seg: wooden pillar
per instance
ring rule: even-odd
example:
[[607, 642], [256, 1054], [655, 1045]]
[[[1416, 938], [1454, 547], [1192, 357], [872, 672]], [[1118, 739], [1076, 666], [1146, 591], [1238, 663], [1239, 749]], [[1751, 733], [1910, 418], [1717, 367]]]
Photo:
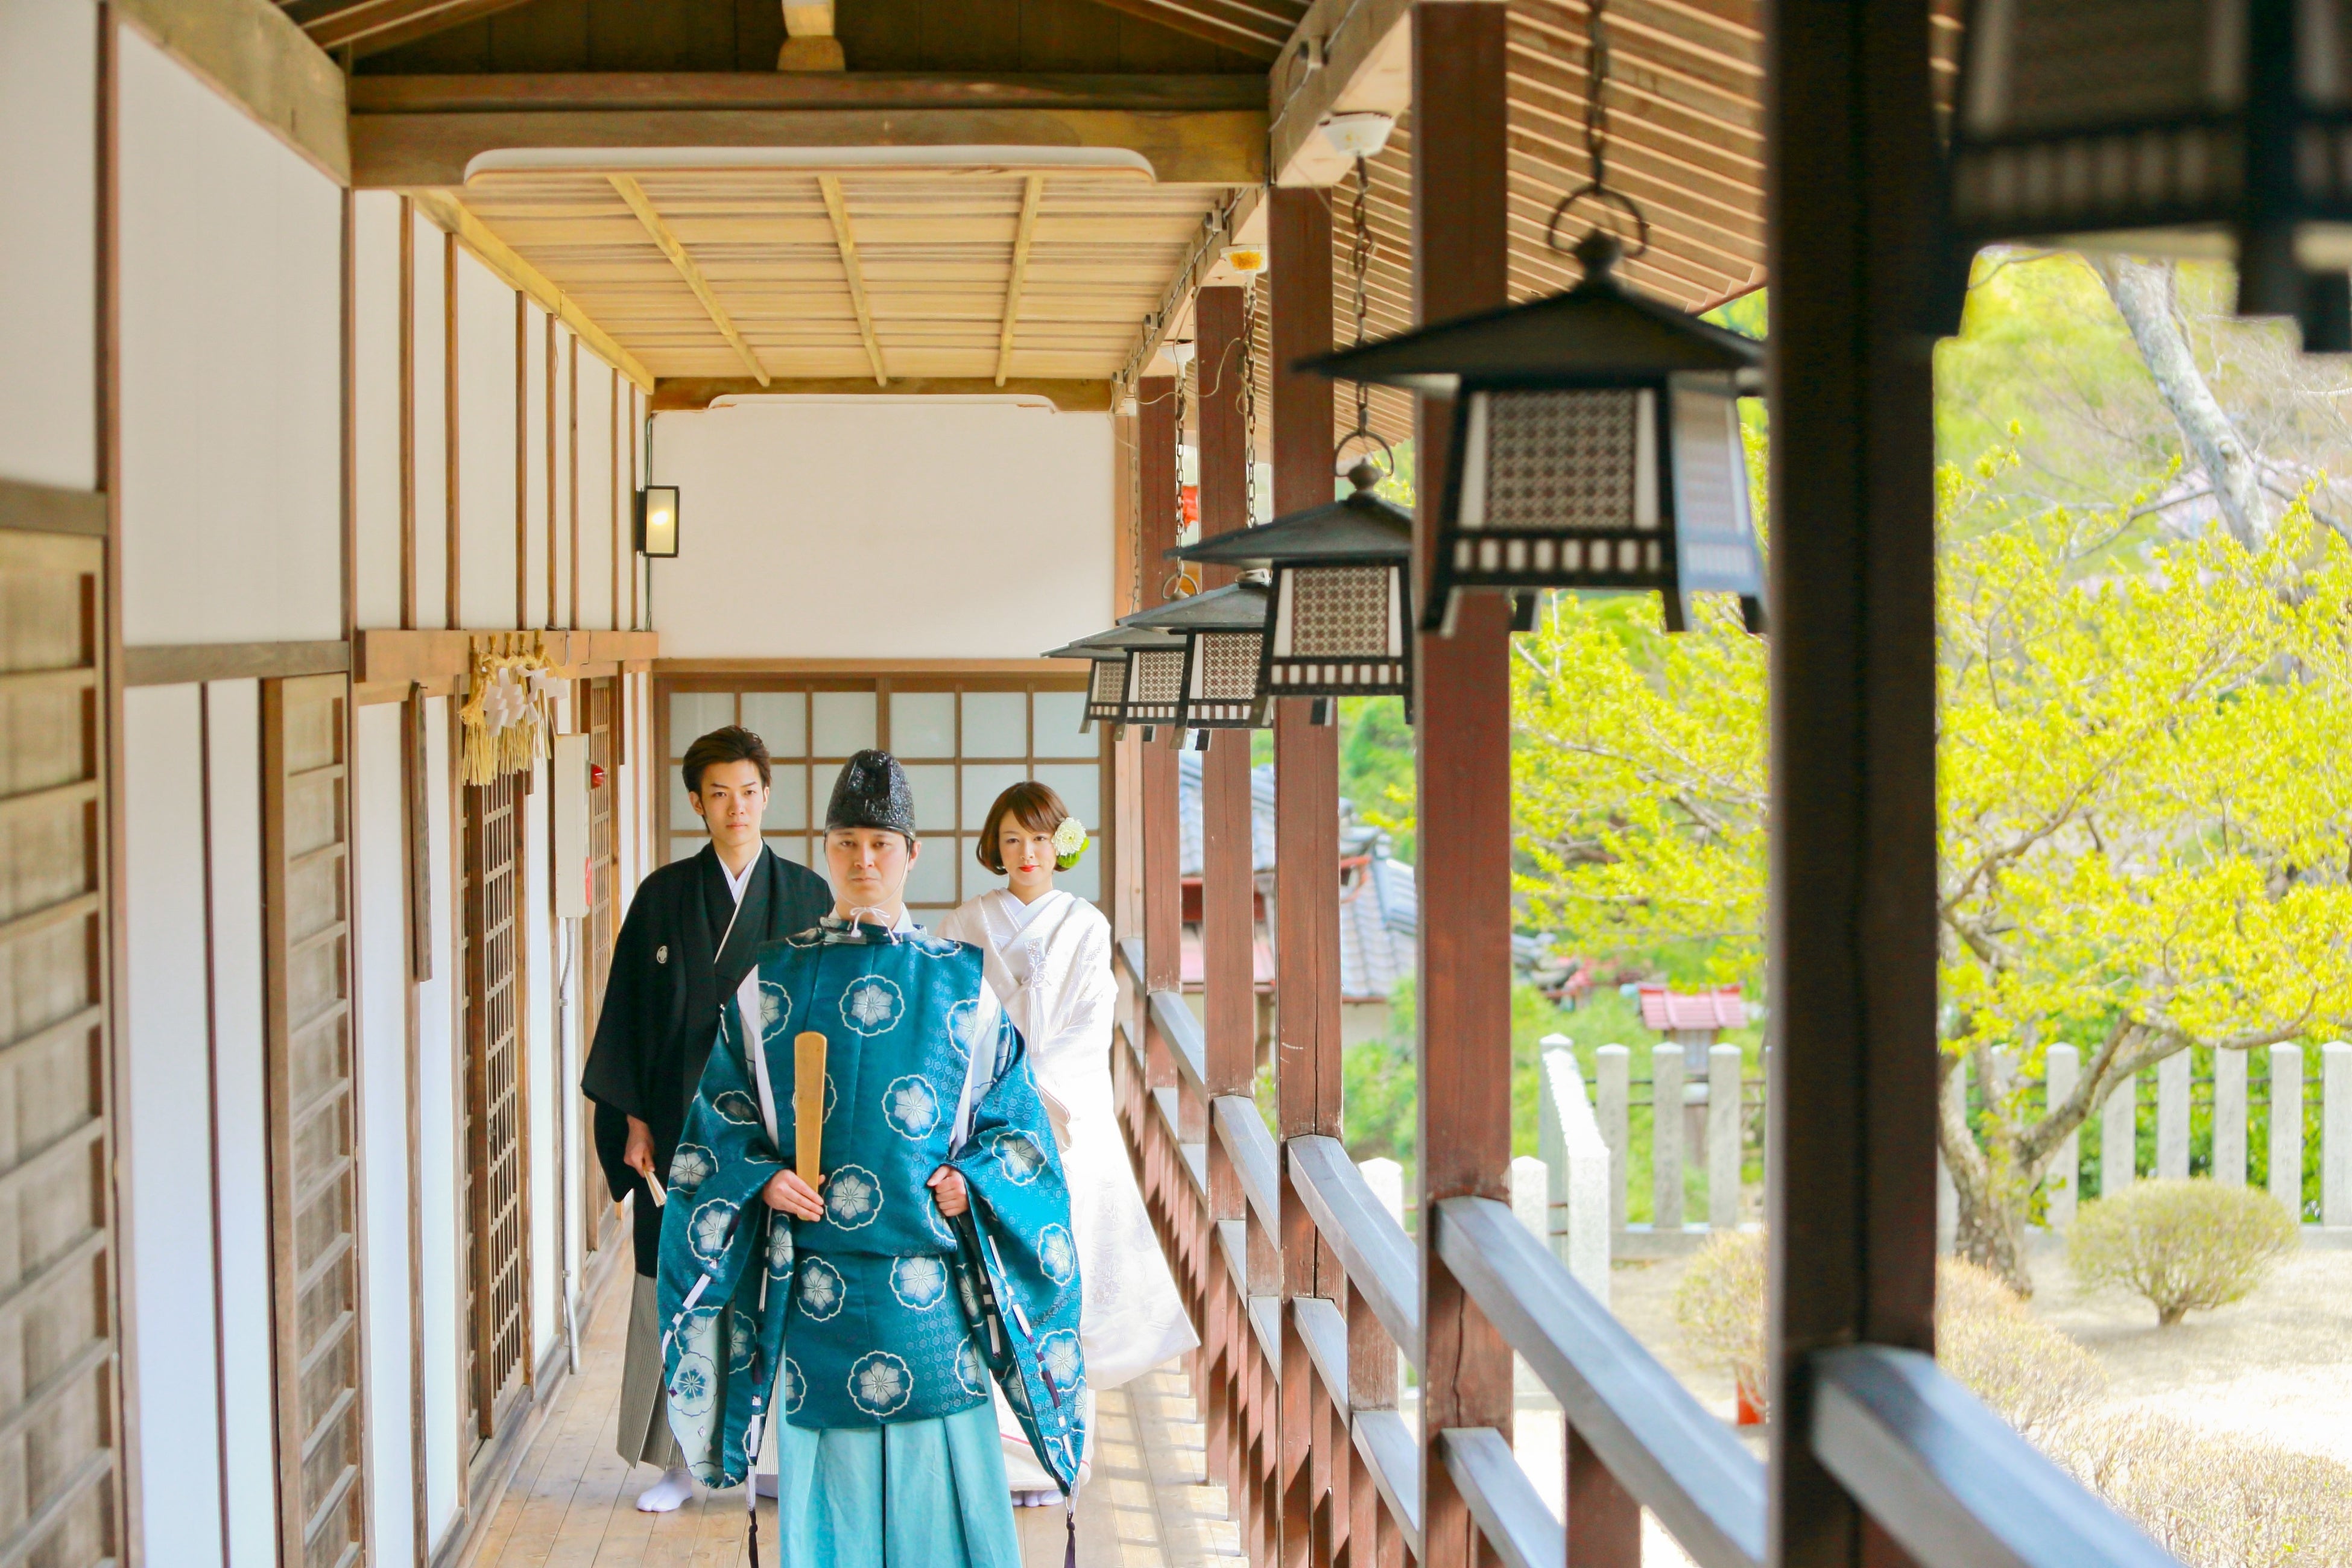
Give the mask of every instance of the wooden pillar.
[[[1141, 797], [1142, 921], [1147, 991], [1177, 991], [1181, 984], [1181, 889], [1177, 755], [1165, 745], [1142, 745], [1140, 728], [1130, 728], [1124, 743], [1139, 749], [1134, 770]], [[1141, 498], [1139, 552], [1143, 563], [1141, 609], [1164, 604], [1167, 575], [1161, 552], [1176, 545], [1178, 530], [1176, 423], [1178, 387], [1173, 376], [1141, 377], [1138, 382], [1139, 461]], [[1163, 1046], [1152, 1055], [1151, 1087], [1172, 1087], [1177, 1079]]]
[[[1246, 731], [1209, 731], [1211, 746], [1202, 758], [1202, 937], [1204, 985], [1204, 1085], [1208, 1097], [1251, 1094], [1255, 1077], [1256, 1025], [1253, 965], [1254, 901], [1249, 739]], [[1195, 308], [1200, 443], [1198, 482], [1202, 536], [1209, 538], [1245, 526], [1249, 454], [1242, 406], [1244, 315], [1242, 289], [1221, 285], [1199, 290]], [[1251, 1334], [1213, 1230], [1206, 1237], [1211, 1308], [1203, 1339], [1211, 1352], [1204, 1414], [1211, 1477], [1224, 1481], [1247, 1550], [1256, 1545], [1245, 1477]], [[1207, 1140], [1210, 1225], [1246, 1218], [1243, 1187], [1232, 1159], [1212, 1126]], [[1203, 571], [1204, 587], [1217, 587], [1235, 576], [1230, 569], [1210, 567]]]
[[[1435, 1254], [1434, 1204], [1458, 1194], [1509, 1200], [1510, 1116], [1510, 888], [1508, 598], [1496, 593], [1464, 596], [1451, 637], [1425, 634], [1420, 642], [1417, 748], [1422, 905], [1418, 999], [1423, 1359], [1423, 1568], [1463, 1568], [1490, 1557], [1434, 1444], [1450, 1426], [1512, 1430], [1513, 1370], [1509, 1350]], [[1416, 318], [1423, 325], [1507, 304], [1505, 7], [1490, 3], [1435, 3], [1413, 10], [1413, 237]], [[1420, 509], [1416, 530], [1424, 572], [1431, 552], [1452, 417], [1451, 402], [1423, 397], [1417, 424]]]
[[1811, 1568], [1903, 1562], [1811, 1456], [1809, 1352], [1857, 1340], [1932, 1350], [1937, 991], [1933, 439], [1929, 342], [1915, 328], [1916, 300], [1927, 292], [1935, 160], [1927, 0], [1790, 0], [1767, 34], [1768, 266], [1773, 282], [1771, 638], [1771, 1135], [1768, 1138], [1772, 1425], [1769, 1561]]
[[[1276, 1081], [1281, 1136], [1339, 1135], [1341, 1105], [1338, 902], [1338, 727], [1312, 724], [1312, 699], [1279, 699], [1276, 718]], [[1274, 512], [1278, 517], [1331, 501], [1335, 489], [1332, 466], [1333, 385], [1324, 377], [1294, 374], [1290, 365], [1329, 350], [1332, 342], [1332, 218], [1323, 191], [1277, 187], [1270, 197], [1271, 365]], [[1345, 1300], [1344, 1276], [1320, 1274], [1317, 1231], [1296, 1191], [1286, 1182], [1281, 1192], [1284, 1319], [1279, 1426], [1280, 1563], [1288, 1568], [1328, 1561], [1332, 1542], [1312, 1540], [1313, 1520], [1330, 1486], [1330, 1457], [1308, 1442], [1318, 1405], [1314, 1370], [1287, 1304], [1299, 1295]]]

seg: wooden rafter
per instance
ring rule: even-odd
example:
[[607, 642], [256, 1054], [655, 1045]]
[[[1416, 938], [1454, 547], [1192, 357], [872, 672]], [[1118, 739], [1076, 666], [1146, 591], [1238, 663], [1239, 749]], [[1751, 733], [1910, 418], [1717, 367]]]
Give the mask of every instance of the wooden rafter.
[[887, 375], [874, 325], [854, 233], [837, 175], [821, 174], [817, 180], [834, 232], [862, 340], [877, 384], [887, 384]]
[[997, 386], [1004, 385], [1008, 378], [1024, 282], [1045, 179], [1041, 174], [1031, 174], [1024, 181], [1022, 206], [1016, 230], [999, 341], [998, 360], [994, 377]]
[[283, 8], [321, 48], [349, 48], [357, 55], [378, 53], [522, 5], [523, 0], [288, 0]]
[[714, 293], [700, 268], [649, 199], [637, 180], [626, 174], [610, 174], [607, 179], [692, 291], [713, 324], [763, 387], [770, 382], [770, 374]]
[[488, 229], [475, 214], [445, 191], [422, 190], [410, 193], [416, 207], [511, 286], [526, 293], [561, 321], [629, 380], [650, 394], [656, 380], [643, 363], [588, 315], [537, 268]]

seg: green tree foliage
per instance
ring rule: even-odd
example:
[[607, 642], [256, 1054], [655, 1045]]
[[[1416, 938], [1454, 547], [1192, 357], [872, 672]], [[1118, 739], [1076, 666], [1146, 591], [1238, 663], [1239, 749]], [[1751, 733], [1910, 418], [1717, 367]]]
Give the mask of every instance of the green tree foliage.
[[[2253, 552], [2218, 531], [2147, 551], [2133, 575], [2104, 570], [2118, 517], [2052, 510], [2020, 523], [1988, 493], [1997, 463], [1942, 478], [1946, 545], [1939, 576], [1943, 966], [1946, 1048], [1990, 1083], [1994, 1047], [2017, 1052], [2025, 1076], [2039, 1075], [2042, 1046], [2065, 1039], [2084, 1047], [2083, 1080], [2072, 1100], [2031, 1122], [2021, 1094], [1997, 1097], [1972, 1129], [1948, 1102], [1941, 1136], [1961, 1196], [1963, 1252], [2024, 1287], [2017, 1253], [2033, 1191], [2057, 1145], [2123, 1076], [2192, 1045], [2242, 1050], [2352, 1022], [2352, 838], [2345, 803], [2352, 794], [2352, 552], [2295, 510]], [[1686, 636], [1665, 636], [1654, 600], [1557, 597], [1515, 649], [1515, 809], [1525, 915], [1575, 951], [1680, 951], [1702, 955], [1710, 977], [1759, 984], [1765, 865], [1765, 652], [1726, 604], [1706, 606]]]

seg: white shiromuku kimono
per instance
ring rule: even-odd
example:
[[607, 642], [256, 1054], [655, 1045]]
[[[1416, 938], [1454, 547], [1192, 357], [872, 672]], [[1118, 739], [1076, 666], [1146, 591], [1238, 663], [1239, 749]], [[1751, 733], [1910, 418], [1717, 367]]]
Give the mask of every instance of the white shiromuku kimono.
[[[1090, 1391], [1118, 1386], [1199, 1343], [1150, 1225], [1116, 1117], [1109, 1061], [1118, 985], [1110, 968], [1111, 937], [1108, 922], [1092, 904], [1057, 888], [1027, 906], [1007, 889], [991, 890], [963, 904], [938, 926], [937, 934], [978, 945], [986, 955], [985, 975], [1024, 1040], [1033, 1073], [1053, 1109], [1067, 1114], [1066, 1138], [1062, 1155], [1073, 1205], [1072, 1227], [1080, 1262], [1081, 1335]], [[1010, 1484], [1015, 1490], [1049, 1489], [1051, 1483], [1000, 1394], [997, 1408]]]

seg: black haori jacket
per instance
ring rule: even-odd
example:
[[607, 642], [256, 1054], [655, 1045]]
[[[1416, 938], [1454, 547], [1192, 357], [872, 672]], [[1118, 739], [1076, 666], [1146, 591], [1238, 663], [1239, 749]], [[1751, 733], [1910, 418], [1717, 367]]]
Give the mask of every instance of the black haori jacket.
[[824, 878], [762, 847], [737, 910], [714, 848], [706, 845], [697, 855], [656, 869], [641, 884], [617, 939], [593, 1044], [583, 1074], [582, 1089], [595, 1103], [594, 1133], [598, 1156], [615, 1202], [634, 1193], [635, 1272], [656, 1276], [662, 1216], [635, 1172], [623, 1163], [629, 1115], [646, 1121], [653, 1135], [656, 1172], [667, 1172], [714, 1040], [721, 1002], [730, 997], [762, 945], [815, 926], [833, 906], [832, 893]]

